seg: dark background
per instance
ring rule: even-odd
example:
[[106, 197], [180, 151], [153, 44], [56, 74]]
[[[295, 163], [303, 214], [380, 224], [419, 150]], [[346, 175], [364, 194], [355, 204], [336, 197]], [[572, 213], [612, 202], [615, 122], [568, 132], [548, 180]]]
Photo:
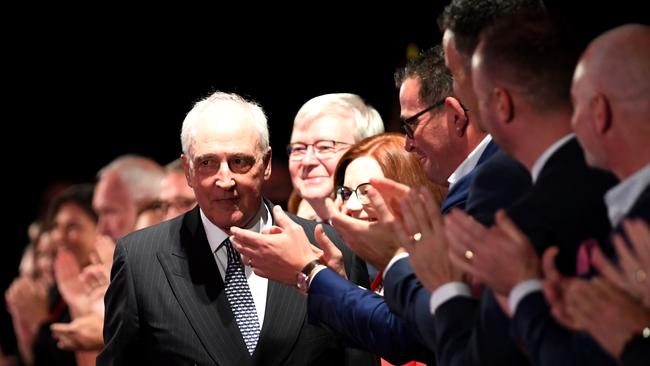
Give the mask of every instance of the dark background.
[[[257, 100], [267, 112], [275, 155], [280, 160], [286, 159], [283, 147], [288, 141], [294, 114], [305, 101], [320, 94], [336, 92], [356, 92], [378, 109], [390, 130], [396, 130], [399, 107], [392, 76], [394, 69], [405, 64], [407, 45], [411, 43], [423, 48], [437, 44], [441, 38], [435, 20], [448, 1], [429, 1], [426, 5], [402, 2], [382, 5], [321, 2], [280, 9], [266, 5], [241, 4], [235, 8], [217, 7], [154, 7], [145, 9], [113, 8], [42, 8], [13, 9], [4, 15], [14, 25], [6, 26], [2, 49], [4, 69], [4, 160], [9, 163], [5, 170], [4, 243], [0, 266], [0, 290], [4, 290], [15, 274], [20, 255], [26, 241], [26, 227], [38, 213], [48, 187], [55, 183], [92, 181], [97, 170], [119, 155], [132, 152], [149, 156], [163, 164], [175, 159], [180, 153], [179, 137], [182, 120], [195, 102], [215, 90], [236, 92]], [[643, 1], [589, 2], [549, 0], [546, 4], [550, 12], [560, 15], [573, 25], [584, 44], [601, 32], [619, 24], [632, 21], [648, 23], [647, 13], [641, 10]]]

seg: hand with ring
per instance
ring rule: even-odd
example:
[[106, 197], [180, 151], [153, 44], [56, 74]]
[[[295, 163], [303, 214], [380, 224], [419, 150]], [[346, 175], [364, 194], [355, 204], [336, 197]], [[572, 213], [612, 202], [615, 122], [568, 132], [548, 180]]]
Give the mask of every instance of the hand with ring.
[[[393, 230], [396, 234], [400, 242], [409, 253], [409, 260], [415, 273], [425, 287], [433, 292], [439, 287], [450, 282], [462, 281], [462, 273], [449, 261], [448, 252], [448, 243], [438, 206], [430, 189], [426, 187], [412, 189], [408, 196], [402, 199], [400, 203], [400, 210], [402, 214], [402, 220], [396, 220], [393, 226]], [[414, 233], [412, 236], [406, 233]]]
[[620, 289], [626, 292], [636, 298], [640, 298], [646, 306], [650, 307], [650, 281], [647, 274], [650, 273], [650, 228], [646, 222], [641, 219], [629, 219], [624, 221], [622, 225], [629, 241], [629, 245], [621, 235], [615, 234], [612, 239], [617, 254], [618, 260], [617, 264], [613, 263], [605, 257], [603, 253], [596, 247], [593, 253], [593, 263], [603, 277]]
[[471, 275], [477, 280], [492, 288], [496, 293], [507, 296], [515, 285], [527, 280], [541, 277], [541, 270], [540, 259], [526, 235], [509, 219], [503, 210], [497, 212], [495, 224], [492, 228], [487, 228], [462, 211], [455, 209], [445, 217], [445, 229], [450, 242], [450, 259], [461, 269]]

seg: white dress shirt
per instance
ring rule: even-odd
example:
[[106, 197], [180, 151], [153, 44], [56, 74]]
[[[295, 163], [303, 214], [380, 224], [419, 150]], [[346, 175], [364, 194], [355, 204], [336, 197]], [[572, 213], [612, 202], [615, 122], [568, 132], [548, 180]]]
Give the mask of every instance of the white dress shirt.
[[610, 189], [605, 196], [605, 202], [608, 210], [608, 214], [612, 227], [617, 226], [621, 220], [630, 210], [641, 194], [650, 183], [650, 164], [647, 164], [645, 167]]
[[[224, 280], [228, 262], [227, 255], [227, 249], [221, 245], [225, 239], [229, 237], [224, 231], [212, 223], [207, 217], [201, 209], [200, 214], [209, 244], [215, 258], [222, 280]], [[268, 279], [258, 276], [253, 272], [252, 268], [245, 264], [244, 266], [245, 274], [252, 294], [261, 329], [264, 320], [268, 283]], [[261, 202], [260, 208], [255, 218], [251, 221], [252, 223], [247, 229], [256, 232], [260, 232], [264, 229], [272, 226], [271, 214], [265, 204]]]

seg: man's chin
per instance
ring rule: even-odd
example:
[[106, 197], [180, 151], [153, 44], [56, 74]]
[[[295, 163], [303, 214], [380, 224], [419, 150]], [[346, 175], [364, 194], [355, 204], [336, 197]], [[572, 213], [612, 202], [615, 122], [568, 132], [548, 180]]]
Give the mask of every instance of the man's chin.
[[324, 198], [329, 196], [329, 192], [332, 191], [322, 187], [308, 187], [306, 188], [305, 188], [300, 192], [303, 199], [312, 200], [324, 199]]

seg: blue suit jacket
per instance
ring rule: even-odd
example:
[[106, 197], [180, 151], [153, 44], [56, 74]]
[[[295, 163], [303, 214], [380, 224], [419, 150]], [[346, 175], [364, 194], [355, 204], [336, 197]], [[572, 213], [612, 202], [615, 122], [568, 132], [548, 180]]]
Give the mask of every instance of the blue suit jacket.
[[353, 346], [368, 350], [395, 364], [400, 364], [412, 360], [416, 360], [435, 365], [435, 358], [432, 352], [418, 342], [404, 321], [391, 312], [381, 296], [373, 292], [359, 287], [341, 277], [330, 269], [324, 269], [315, 276], [310, 285], [308, 300], [308, 318], [310, 322], [322, 322], [343, 336], [347, 342]]
[[[354, 286], [345, 288], [339, 279], [329, 276], [321, 277], [322, 272], [315, 277], [310, 286], [308, 306], [310, 320], [323, 322], [345, 335], [356, 344], [375, 352], [389, 360], [393, 357], [402, 356], [402, 360], [422, 359], [421, 345], [427, 346], [426, 358], [429, 363], [433, 363], [435, 338], [432, 316], [428, 313], [428, 292], [421, 286], [410, 269], [410, 283], [417, 283], [419, 302], [426, 305], [418, 306], [418, 310], [425, 309], [406, 322], [398, 316], [405, 316], [400, 312], [392, 312], [382, 296], [368, 295], [368, 291]], [[459, 180], [450, 191], [442, 205], [442, 211], [446, 212], [455, 207], [464, 208], [476, 168]], [[491, 141], [486, 147], [479, 159], [477, 167], [484, 163], [499, 150], [496, 144]], [[344, 298], [335, 294], [345, 292]], [[316, 294], [327, 294], [327, 296], [313, 296]], [[396, 270], [392, 267], [390, 273]]]
[[478, 169], [481, 166], [490, 158], [499, 151], [499, 148], [494, 141], [490, 141], [484, 150], [477, 163], [476, 167], [452, 186], [441, 205], [441, 212], [444, 214], [456, 206], [461, 209], [465, 208], [468, 198], [471, 184]]

